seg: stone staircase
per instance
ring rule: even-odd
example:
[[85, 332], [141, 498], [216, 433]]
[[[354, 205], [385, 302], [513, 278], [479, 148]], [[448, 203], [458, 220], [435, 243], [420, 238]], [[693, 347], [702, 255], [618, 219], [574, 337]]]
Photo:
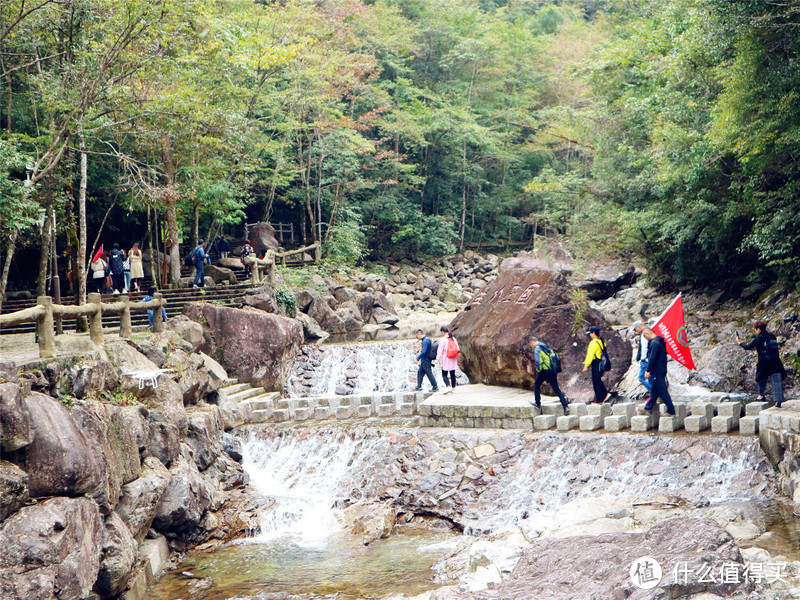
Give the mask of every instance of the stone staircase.
[[241, 383], [236, 379], [229, 379], [223, 387], [218, 390], [218, 394], [223, 395], [230, 401], [247, 405], [250, 410], [250, 422], [255, 423], [266, 422], [271, 419], [276, 403], [280, 398], [280, 392], [268, 392], [264, 387], [254, 387], [248, 383]]
[[543, 398], [541, 410], [529, 404], [532, 392], [490, 386], [472, 385], [457, 388], [457, 393], [450, 395], [437, 394], [419, 405], [418, 410], [422, 426], [445, 427], [518, 429], [543, 431], [550, 430], [567, 431], [571, 430], [617, 432], [628, 430], [641, 433], [656, 430], [660, 433], [671, 433], [681, 430], [691, 433], [699, 433], [709, 430], [717, 435], [737, 432], [742, 435], [757, 435], [764, 412], [773, 405], [767, 402], [742, 402], [738, 400], [710, 402], [695, 401], [675, 403], [676, 415], [660, 414], [661, 404], [656, 405], [651, 415], [638, 414], [644, 403], [626, 402], [599, 405], [578, 403], [569, 404], [570, 414], [564, 417], [562, 407], [558, 400]]

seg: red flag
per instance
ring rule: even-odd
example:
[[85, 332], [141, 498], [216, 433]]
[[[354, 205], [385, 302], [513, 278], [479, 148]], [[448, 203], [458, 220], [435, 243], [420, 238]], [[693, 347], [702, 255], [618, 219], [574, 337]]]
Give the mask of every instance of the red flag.
[[664, 312], [652, 328], [655, 333], [665, 339], [668, 354], [680, 363], [690, 369], [696, 369], [691, 353], [688, 342], [681, 294], [680, 293]]
[[102, 243], [101, 246], [96, 253], [92, 259], [91, 263], [93, 263], [103, 256], [104, 250]]

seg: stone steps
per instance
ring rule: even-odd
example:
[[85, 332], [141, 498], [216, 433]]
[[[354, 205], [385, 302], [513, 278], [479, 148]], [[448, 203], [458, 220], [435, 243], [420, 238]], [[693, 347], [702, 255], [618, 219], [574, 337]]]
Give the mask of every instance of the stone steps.
[[[675, 416], [661, 414], [664, 405], [657, 405], [650, 415], [639, 414], [644, 403], [620, 402], [610, 405], [600, 405], [576, 403], [570, 404], [570, 415], [564, 417], [560, 403], [554, 398], [543, 398], [541, 410], [529, 404], [532, 393], [519, 390], [515, 393], [506, 389], [489, 386], [471, 385], [463, 387], [462, 398], [458, 394], [448, 397], [438, 395], [418, 407], [423, 426], [514, 429], [541, 431], [551, 430], [566, 431], [570, 430], [616, 432], [628, 430], [641, 433], [656, 430], [660, 433], [671, 433], [684, 429], [689, 433], [698, 433], [711, 429], [711, 433], [719, 434], [738, 433], [742, 435], [758, 435], [761, 412], [771, 406], [766, 402], [675, 402]], [[800, 429], [800, 418], [796, 426]]]

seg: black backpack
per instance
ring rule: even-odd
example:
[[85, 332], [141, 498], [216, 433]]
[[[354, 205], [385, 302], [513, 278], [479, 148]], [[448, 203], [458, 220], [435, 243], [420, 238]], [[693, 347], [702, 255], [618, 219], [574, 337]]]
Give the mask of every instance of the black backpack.
[[603, 342], [602, 352], [598, 367], [600, 372], [602, 373], [610, 371], [612, 368], [611, 362], [607, 352], [606, 346], [604, 342]]
[[768, 360], [777, 360], [780, 358], [779, 351], [779, 343], [774, 335], [770, 334], [765, 346], [765, 358]]
[[553, 372], [557, 374], [562, 372], [562, 365], [560, 357], [556, 352], [551, 350], [549, 354], [550, 360], [550, 368]]
[[428, 357], [430, 361], [436, 360], [438, 353], [439, 343], [437, 342], [431, 341], [431, 343], [430, 348], [428, 353]]

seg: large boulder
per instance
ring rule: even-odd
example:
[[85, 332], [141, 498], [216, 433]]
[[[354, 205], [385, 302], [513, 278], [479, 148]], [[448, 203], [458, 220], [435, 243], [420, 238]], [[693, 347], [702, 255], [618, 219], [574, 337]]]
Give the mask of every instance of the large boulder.
[[585, 291], [590, 299], [597, 301], [612, 297], [618, 291], [624, 287], [632, 285], [636, 279], [636, 274], [634, 266], [626, 263], [605, 261], [601, 263], [593, 263], [578, 271], [573, 272], [569, 278], [572, 285]]
[[[644, 533], [614, 533], [598, 535], [536, 540], [526, 549], [510, 576], [494, 589], [461, 596], [465, 600], [528, 600], [532, 598], [546, 598], [550, 600], [567, 600], [595, 598], [642, 600], [677, 598], [696, 598], [745, 597], [755, 587], [749, 578], [738, 576], [725, 579], [717, 573], [718, 565], [730, 565], [741, 576], [745, 567], [740, 550], [729, 534], [711, 519], [676, 518], [660, 523]], [[662, 577], [653, 589], [639, 589], [630, 576], [630, 567], [643, 556], [655, 559], [664, 571]], [[714, 567], [714, 576], [701, 581], [708, 565]], [[587, 557], [604, 557], [598, 560], [587, 560]]]
[[195, 352], [204, 345], [204, 340], [203, 329], [200, 324], [193, 321], [182, 315], [177, 315], [167, 321], [167, 326], [177, 333], [182, 339], [191, 345], [191, 352]]
[[342, 334], [347, 332], [345, 323], [333, 310], [318, 291], [310, 289], [304, 289], [296, 294], [297, 300], [297, 305], [299, 309], [317, 322], [323, 330], [330, 334]]
[[33, 393], [24, 399], [31, 416], [35, 435], [32, 443], [28, 445], [20, 465], [29, 474], [29, 489], [31, 497], [54, 496], [75, 496], [99, 491], [105, 480], [104, 464], [96, 445], [76, 423], [64, 405], [50, 397], [39, 393]]
[[204, 471], [213, 464], [222, 452], [222, 440], [223, 427], [218, 407], [204, 407], [202, 408], [193, 408], [188, 417], [189, 424], [186, 442], [192, 449], [192, 456], [200, 471]]
[[157, 508], [153, 524], [154, 528], [160, 532], [180, 532], [184, 535], [190, 536], [191, 531], [200, 527], [205, 513], [211, 504], [212, 494], [207, 484], [198, 471], [197, 466], [191, 456], [191, 450], [185, 445], [179, 456], [170, 469], [171, 480]]
[[364, 323], [359, 310], [355, 302], [349, 301], [344, 302], [337, 308], [336, 313], [344, 323], [347, 332], [356, 331], [360, 331], [363, 327]]
[[149, 415], [148, 447], [147, 453], [161, 462], [164, 466], [169, 467], [179, 454], [180, 450], [180, 445], [181, 433], [176, 425], [169, 421], [166, 415], [160, 411], [156, 410], [150, 410]]
[[244, 270], [245, 267], [240, 258], [234, 257], [229, 256], [229, 257], [218, 260], [218, 265], [225, 268], [229, 269], [238, 270]]
[[538, 337], [560, 353], [564, 370], [559, 382], [566, 395], [574, 399], [585, 401], [593, 399], [591, 379], [588, 373], [580, 373], [589, 341], [584, 331], [590, 326], [597, 326], [606, 342], [613, 369], [604, 379], [610, 388], [623, 378], [631, 360], [631, 346], [606, 325], [600, 314], [588, 307], [577, 308], [570, 300], [568, 284], [563, 274], [548, 270], [515, 268], [506, 271], [480, 291], [450, 325], [461, 346], [460, 366], [473, 382], [530, 387], [534, 380], [528, 338]]
[[737, 344], [731, 343], [724, 343], [712, 347], [699, 358], [697, 364], [697, 371], [691, 374], [691, 382], [698, 384], [716, 391], [730, 392], [741, 391], [749, 385], [751, 390], [755, 392], [754, 367], [752, 373], [748, 373], [748, 367], [754, 366], [753, 353], [745, 350]]
[[268, 223], [260, 222], [252, 226], [249, 232], [251, 245], [256, 253], [260, 255], [270, 249], [277, 251], [279, 248], [279, 244], [274, 235], [276, 230]]
[[257, 310], [222, 307], [205, 303], [192, 303], [184, 306], [184, 313], [195, 321], [204, 322], [213, 339], [223, 363], [241, 380], [271, 390], [281, 390], [290, 372], [294, 357], [303, 341], [303, 327], [297, 320]]
[[280, 313], [279, 308], [273, 296], [263, 288], [258, 288], [255, 290], [247, 290], [246, 296], [236, 299], [244, 306], [248, 306], [270, 313]]
[[127, 583], [137, 559], [138, 545], [127, 526], [117, 513], [112, 512], [105, 518], [100, 566], [96, 583], [94, 587], [96, 592], [103, 598], [113, 597], [123, 591]]
[[28, 489], [28, 477], [26, 473], [17, 466], [4, 460], [0, 460], [0, 522], [26, 504], [29, 498]]
[[141, 477], [122, 487], [122, 496], [115, 510], [126, 525], [135, 539], [140, 543], [144, 540], [156, 514], [159, 503], [171, 480], [171, 474], [163, 464], [155, 457], [147, 457], [144, 462]]
[[206, 277], [210, 277], [217, 283], [224, 281], [226, 281], [234, 285], [238, 283], [236, 276], [232, 269], [224, 266], [212, 265], [207, 265], [205, 268], [205, 273]]
[[15, 383], [1, 383], [0, 388], [0, 448], [6, 452], [13, 452], [26, 446], [33, 441], [35, 434], [31, 416], [27, 406], [24, 401], [21, 387]]
[[92, 393], [96, 393], [105, 390], [110, 391], [117, 387], [119, 380], [118, 374], [115, 370], [108, 362], [101, 360], [86, 360], [79, 363], [72, 372], [72, 394], [77, 398], [81, 399]]
[[103, 537], [103, 524], [97, 505], [88, 498], [69, 498], [59, 497], [47, 500], [37, 505], [22, 508], [4, 522], [0, 535], [0, 598], [19, 600], [76, 600], [89, 597], [98, 575]]
[[315, 320], [303, 312], [298, 312], [296, 318], [302, 325], [305, 343], [327, 337], [330, 335], [323, 330]]

